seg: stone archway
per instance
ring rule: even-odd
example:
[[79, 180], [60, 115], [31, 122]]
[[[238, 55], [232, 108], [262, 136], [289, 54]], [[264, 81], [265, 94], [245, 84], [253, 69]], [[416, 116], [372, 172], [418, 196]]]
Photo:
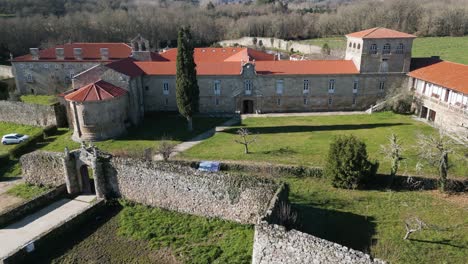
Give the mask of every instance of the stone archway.
[[254, 104], [253, 100], [243, 100], [242, 103], [242, 113], [245, 114], [250, 114], [254, 113]]
[[82, 164], [79, 170], [80, 178], [81, 192], [84, 194], [93, 194], [95, 193], [94, 182], [90, 174], [90, 170], [88, 165], [84, 164]]

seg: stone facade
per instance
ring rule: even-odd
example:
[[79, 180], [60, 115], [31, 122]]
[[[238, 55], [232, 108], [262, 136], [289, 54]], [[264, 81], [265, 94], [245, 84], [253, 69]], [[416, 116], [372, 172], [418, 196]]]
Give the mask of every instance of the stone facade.
[[65, 113], [59, 105], [45, 106], [46, 105], [29, 104], [20, 102], [6, 101], [0, 101], [0, 122], [9, 122], [26, 125], [46, 127], [52, 125], [56, 125], [61, 126], [66, 122]]
[[270, 225], [266, 223], [262, 223], [255, 226], [254, 245], [252, 260], [252, 264], [298, 264], [302, 263], [307, 264], [333, 264], [338, 263], [349, 264], [364, 263], [368, 264], [373, 263], [386, 263], [378, 259], [373, 259], [368, 255], [362, 252], [354, 250], [338, 244], [295, 230], [286, 231], [284, 227], [276, 225]]
[[65, 171], [63, 161], [65, 155], [61, 153], [57, 153], [40, 151], [37, 151], [21, 156], [20, 161], [22, 169], [22, 174], [25, 181], [27, 183], [38, 185], [42, 185], [52, 187], [56, 187], [65, 184]]

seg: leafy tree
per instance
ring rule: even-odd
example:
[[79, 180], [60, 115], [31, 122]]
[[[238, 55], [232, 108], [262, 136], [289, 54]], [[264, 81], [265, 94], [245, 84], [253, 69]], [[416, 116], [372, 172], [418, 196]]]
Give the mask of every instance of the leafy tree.
[[321, 50], [322, 54], [329, 55], [331, 54], [331, 50], [328, 44], [329, 43], [324, 43]]
[[259, 39], [258, 44], [260, 47], [263, 47], [263, 42], [264, 41], [260, 40]]
[[207, 10], [214, 10], [215, 9], [215, 5], [210, 1], [207, 5], [207, 7], [206, 5]]
[[349, 136], [337, 136], [330, 145], [327, 161], [324, 172], [325, 176], [330, 179], [334, 187], [351, 189], [362, 187], [366, 180], [375, 175], [378, 167], [378, 162], [374, 163], [368, 160], [368, 157], [365, 143], [352, 135]]
[[199, 90], [196, 73], [196, 66], [193, 55], [194, 51], [193, 42], [189, 27], [180, 27], [178, 34], [178, 49], [176, 65], [176, 98], [177, 104], [180, 114], [186, 118], [188, 123], [188, 130], [193, 131], [192, 117], [194, 113], [198, 112], [199, 100]]
[[257, 39], [255, 36], [252, 40], [253, 45], [256, 46], [257, 44]]

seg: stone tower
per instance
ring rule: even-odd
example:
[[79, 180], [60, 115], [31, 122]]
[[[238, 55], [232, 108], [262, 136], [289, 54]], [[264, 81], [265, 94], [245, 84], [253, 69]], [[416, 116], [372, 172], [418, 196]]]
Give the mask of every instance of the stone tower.
[[379, 27], [353, 33], [346, 35], [347, 40], [346, 49], [346, 53], [345, 60], [352, 60], [361, 73], [408, 73], [411, 60], [412, 41], [417, 36], [397, 31]]
[[132, 54], [132, 58], [133, 58], [140, 61], [151, 61], [151, 54], [149, 41], [141, 36], [139, 33], [135, 38], [131, 40]]

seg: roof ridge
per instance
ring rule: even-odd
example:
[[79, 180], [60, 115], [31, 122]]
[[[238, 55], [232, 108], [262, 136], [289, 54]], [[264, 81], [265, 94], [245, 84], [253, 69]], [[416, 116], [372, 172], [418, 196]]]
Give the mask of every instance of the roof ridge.
[[371, 31], [364, 35], [363, 37], [367, 36], [379, 29], [382, 27], [374, 27], [376, 28], [372, 28]]
[[[100, 87], [99, 92], [103, 91], [104, 92], [113, 98], [115, 98], [115, 96], [109, 92], [107, 91], [105, 87], [97, 84], [99, 82], [104, 83], [111, 84], [107, 82], [102, 80], [98, 80], [100, 81], [96, 82], [96, 85], [98, 85], [99, 89]], [[99, 96], [99, 99], [102, 100], [102, 96]]]

